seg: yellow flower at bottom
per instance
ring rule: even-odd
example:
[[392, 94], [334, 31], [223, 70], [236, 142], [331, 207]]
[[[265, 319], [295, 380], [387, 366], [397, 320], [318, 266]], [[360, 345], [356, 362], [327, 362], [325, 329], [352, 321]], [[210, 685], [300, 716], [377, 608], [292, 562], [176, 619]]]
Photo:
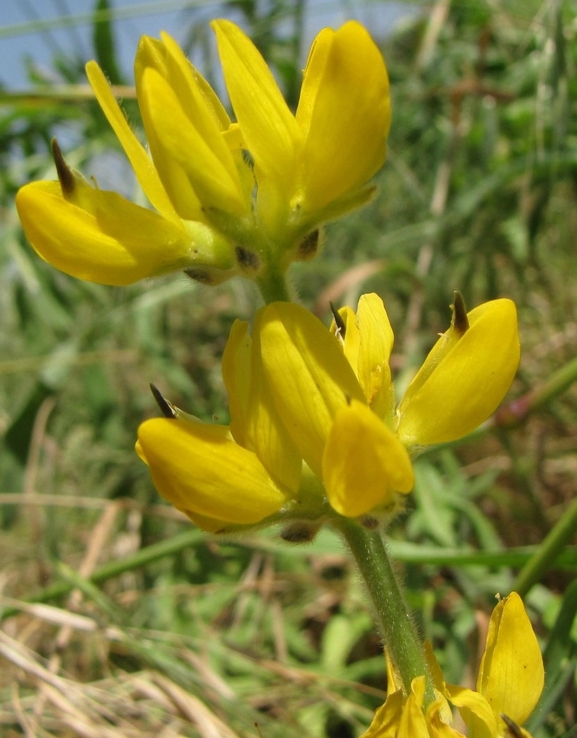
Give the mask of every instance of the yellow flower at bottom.
[[386, 702], [377, 712], [371, 725], [361, 738], [462, 738], [463, 734], [453, 728], [449, 702], [458, 710], [468, 729], [468, 738], [530, 738], [530, 734], [521, 727], [534, 709], [543, 688], [544, 680], [543, 663], [538, 643], [520, 597], [514, 592], [497, 604], [491, 617], [485, 650], [480, 667], [476, 690], [445, 684], [438, 666], [432, 657], [430, 664], [436, 691], [436, 700], [424, 708], [425, 677], [414, 678], [408, 697], [395, 687], [393, 675]]

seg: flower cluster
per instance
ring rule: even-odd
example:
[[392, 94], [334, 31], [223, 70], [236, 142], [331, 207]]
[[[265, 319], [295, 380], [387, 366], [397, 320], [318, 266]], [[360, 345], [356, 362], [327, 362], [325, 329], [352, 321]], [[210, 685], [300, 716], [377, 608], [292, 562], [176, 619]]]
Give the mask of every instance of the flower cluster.
[[377, 712], [371, 725], [361, 738], [463, 738], [463, 734], [454, 728], [450, 704], [457, 709], [468, 730], [468, 738], [530, 738], [529, 733], [521, 727], [534, 709], [543, 688], [544, 680], [543, 662], [538, 643], [520, 597], [514, 592], [498, 603], [491, 616], [485, 649], [478, 674], [476, 690], [445, 684], [442, 673], [430, 651], [429, 660], [437, 697], [424, 709], [425, 677], [414, 679], [409, 696], [396, 683], [395, 673], [389, 668], [389, 684], [387, 700]]
[[238, 525], [256, 524], [278, 513], [283, 520], [298, 518], [313, 520], [336, 513], [348, 517], [391, 515], [414, 485], [411, 456], [422, 446], [456, 440], [473, 430], [495, 410], [508, 389], [519, 363], [519, 344], [515, 306], [506, 298], [483, 304], [467, 314], [460, 297], [455, 300], [452, 324], [436, 343], [396, 408], [389, 361], [394, 338], [384, 305], [375, 293], [360, 298], [357, 312], [344, 308], [330, 330], [306, 309], [291, 303], [272, 303], [257, 313], [251, 338], [247, 324], [238, 320], [233, 326], [223, 359], [223, 375], [229, 395], [230, 426], [206, 424], [181, 417], [147, 420], [139, 429], [138, 453], [148, 465], [159, 492], [201, 527], [210, 531], [229, 530]]
[[369, 181], [384, 163], [390, 118], [388, 77], [382, 56], [366, 30], [357, 22], [348, 22], [337, 31], [325, 29], [316, 37], [306, 67], [297, 113], [291, 113], [267, 65], [248, 37], [232, 22], [221, 20], [213, 22], [228, 91], [237, 120], [233, 123], [215, 93], [172, 38], [163, 33], [161, 40], [143, 36], [135, 58], [136, 92], [151, 156], [133, 133], [96, 61], [87, 64], [87, 75], [95, 95], [131, 163], [139, 183], [154, 210], [138, 206], [115, 192], [103, 190], [67, 165], [56, 144], [53, 151], [59, 180], [34, 182], [20, 189], [16, 202], [22, 224], [30, 242], [41, 257], [68, 274], [96, 283], [123, 285], [170, 271], [182, 270], [203, 283], [214, 284], [237, 274], [262, 282], [284, 272], [292, 261], [309, 259], [319, 247], [320, 225], [370, 201], [376, 189]]
[[543, 685], [543, 666], [538, 645], [519, 597], [515, 593], [499, 602], [493, 614], [476, 690], [447, 685], [431, 652], [426, 659], [376, 528], [401, 508], [414, 483], [412, 460], [424, 446], [454, 441], [470, 433], [492, 414], [505, 396], [518, 367], [520, 350], [515, 305], [505, 298], [486, 302], [468, 313], [457, 292], [450, 327], [441, 335], [397, 404], [390, 367], [394, 336], [384, 304], [375, 293], [361, 296], [356, 312], [346, 307], [335, 313], [330, 329], [303, 307], [288, 302], [284, 273], [292, 261], [310, 259], [320, 246], [322, 225], [368, 202], [376, 192], [371, 180], [384, 162], [390, 119], [388, 76], [381, 54], [363, 26], [350, 21], [337, 30], [323, 29], [311, 47], [296, 114], [291, 112], [262, 56], [236, 25], [220, 19], [213, 23], [226, 84], [236, 121], [232, 121], [212, 88], [169, 36], [142, 39], [135, 60], [136, 92], [149, 151], [138, 141], [97, 63], [89, 62], [87, 72], [94, 94], [120, 142], [151, 207], [141, 207], [115, 192], [103, 190], [69, 166], [55, 141], [53, 151], [58, 180], [29, 183], [19, 191], [16, 203], [26, 235], [41, 257], [68, 274], [97, 283], [119, 286], [180, 269], [201, 283], [216, 284], [237, 274], [255, 280], [267, 304], [257, 312], [252, 327], [240, 320], [233, 324], [223, 357], [223, 377], [229, 396], [230, 424], [206, 424], [159, 398], [166, 417], [148, 420], [139, 427], [137, 449], [160, 493], [202, 529], [216, 534], [279, 523], [287, 540], [308, 540], [323, 523], [333, 524], [349, 545], [367, 584], [391, 654], [388, 696], [363, 738], [461, 738], [452, 721], [455, 707], [473, 738], [508, 738], [529, 735], [521, 726], [535, 705]]

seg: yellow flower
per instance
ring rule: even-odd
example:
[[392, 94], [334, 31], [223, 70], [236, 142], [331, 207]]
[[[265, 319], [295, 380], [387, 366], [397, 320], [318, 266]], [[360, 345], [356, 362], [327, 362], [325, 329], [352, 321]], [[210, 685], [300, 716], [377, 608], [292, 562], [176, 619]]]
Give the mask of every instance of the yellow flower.
[[328, 331], [314, 316], [299, 306], [278, 302], [266, 308], [260, 324], [264, 376], [277, 411], [304, 461], [323, 481], [331, 506], [341, 514], [352, 518], [376, 510], [396, 507], [399, 493], [409, 493], [413, 485], [413, 473], [407, 449], [414, 451], [420, 446], [456, 440], [473, 430], [496, 409], [509, 387], [518, 366], [520, 353], [515, 305], [508, 299], [490, 301], [466, 314], [461, 298], [456, 300], [452, 326], [438, 340], [395, 411], [389, 361], [394, 338], [383, 303], [376, 294], [362, 295], [356, 315], [349, 309], [342, 310], [333, 332]]
[[[396, 411], [389, 362], [394, 337], [382, 302], [376, 294], [362, 295], [357, 312], [345, 308], [338, 317], [339, 325], [330, 330], [304, 308], [290, 303], [274, 303], [258, 311], [251, 339], [246, 323], [235, 322], [223, 358], [223, 373], [229, 395], [231, 426], [216, 431], [215, 426], [170, 419], [148, 420], [139, 430], [139, 453], [149, 465], [159, 492], [194, 519], [196, 514], [216, 519], [210, 530], [226, 529], [231, 524], [257, 523], [276, 512], [278, 520], [320, 520], [335, 513], [349, 517], [392, 513], [399, 505], [399, 496], [411, 492], [414, 480], [409, 452], [421, 445], [450, 441], [471, 431], [494, 411], [511, 383], [520, 358], [515, 306], [507, 299], [483, 304], [467, 315], [458, 299], [452, 326], [438, 340]], [[253, 485], [256, 474], [263, 484]]]
[[361, 738], [459, 738], [464, 736], [452, 726], [451, 704], [458, 710], [468, 729], [468, 738], [530, 738], [530, 734], [521, 727], [534, 709], [543, 688], [544, 680], [543, 663], [538, 643], [520, 597], [514, 592], [498, 603], [491, 617], [485, 650], [482, 660], [475, 690], [445, 684], [440, 670], [431, 653], [429, 659], [436, 691], [436, 700], [424, 708], [424, 676], [414, 679], [408, 696], [396, 685], [394, 675], [389, 668], [389, 693], [385, 703], [377, 712], [371, 725]]
[[164, 33], [160, 40], [143, 36], [135, 58], [136, 91], [150, 155], [135, 137], [98, 64], [89, 61], [86, 70], [95, 95], [123, 148], [154, 211], [138, 206], [114, 192], [101, 190], [67, 165], [56, 145], [54, 152], [58, 181], [34, 182], [20, 189], [16, 202], [24, 230], [39, 255], [63, 271], [89, 281], [120, 286], [178, 269], [205, 283], [214, 284], [237, 274], [257, 280], [264, 274], [285, 270], [292, 260], [311, 258], [319, 244], [319, 225], [369, 201], [375, 189], [367, 183], [384, 162], [390, 116], [387, 75], [383, 60], [367, 31], [351, 21], [336, 32], [325, 28], [314, 42], [306, 69], [297, 115], [291, 113], [262, 57], [247, 36], [234, 24], [223, 20], [214, 22], [227, 85], [238, 122], [233, 124], [212, 88], [186, 58], [174, 40]]
[[257, 214], [272, 241], [300, 245], [301, 258], [307, 258], [312, 239], [305, 239], [321, 222], [332, 219], [367, 202], [374, 194], [375, 188], [366, 184], [384, 163], [390, 120], [389, 82], [383, 58], [365, 29], [355, 21], [346, 22], [337, 32], [327, 28], [320, 32], [311, 47], [296, 115], [292, 114], [259, 52], [236, 25], [222, 20], [214, 23], [227, 86], [246, 147], [253, 158], [258, 189]]
[[[203, 212], [208, 208], [224, 208], [239, 218], [250, 211], [250, 188], [239, 172], [242, 154], [238, 146], [232, 152], [226, 138], [231, 124], [217, 97], [170, 37], [164, 36], [162, 41], [142, 37], [135, 61], [138, 98], [151, 152], [151, 158], [134, 134], [96, 62], [89, 62], [85, 70], [97, 100], [116, 134], [133, 168], [141, 188], [156, 212], [136, 205], [116, 193], [101, 190], [68, 167], [57, 146], [54, 151], [58, 182], [36, 182], [25, 186], [18, 193], [16, 203], [26, 234], [39, 255], [61, 270], [85, 280], [114, 285], [129, 284], [144, 278], [182, 269], [203, 282], [216, 283], [233, 275], [252, 271], [241, 250], [214, 226]], [[178, 135], [180, 157], [168, 158], [158, 136], [158, 113], [160, 109], [167, 138]], [[182, 167], [182, 160], [185, 153], [190, 166]]]

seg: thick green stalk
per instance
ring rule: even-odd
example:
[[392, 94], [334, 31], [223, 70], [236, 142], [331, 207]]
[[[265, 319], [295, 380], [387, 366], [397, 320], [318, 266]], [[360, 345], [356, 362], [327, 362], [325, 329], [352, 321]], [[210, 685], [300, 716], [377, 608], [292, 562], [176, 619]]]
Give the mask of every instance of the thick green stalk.
[[427, 665], [422, 640], [418, 633], [379, 531], [369, 531], [353, 520], [340, 518], [335, 525], [345, 540], [356, 562], [362, 579], [373, 606], [378, 628], [386, 646], [387, 653], [402, 681], [405, 693], [409, 694], [412, 680], [416, 677], [424, 675], [426, 679], [425, 704], [435, 700], [431, 675]]
[[276, 301], [292, 302], [286, 278], [286, 272], [282, 271], [276, 264], [269, 264], [266, 270], [257, 280], [257, 285], [265, 303], [269, 304]]

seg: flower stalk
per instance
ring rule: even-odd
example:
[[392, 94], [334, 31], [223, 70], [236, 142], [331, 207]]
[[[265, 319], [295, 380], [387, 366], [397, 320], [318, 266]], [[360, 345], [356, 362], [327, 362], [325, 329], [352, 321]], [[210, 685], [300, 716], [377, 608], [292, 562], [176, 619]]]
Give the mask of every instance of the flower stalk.
[[399, 581], [390, 560], [379, 530], [369, 531], [354, 520], [342, 517], [332, 523], [345, 541], [355, 561], [362, 580], [373, 607], [378, 629], [383, 639], [388, 656], [399, 676], [406, 694], [410, 693], [412, 680], [425, 675], [425, 705], [430, 704], [435, 698], [432, 679], [426, 660], [423, 644], [411, 615]]
[[266, 305], [276, 301], [291, 302], [290, 290], [287, 282], [286, 273], [274, 264], [270, 264], [269, 266], [256, 280], [257, 286]]

